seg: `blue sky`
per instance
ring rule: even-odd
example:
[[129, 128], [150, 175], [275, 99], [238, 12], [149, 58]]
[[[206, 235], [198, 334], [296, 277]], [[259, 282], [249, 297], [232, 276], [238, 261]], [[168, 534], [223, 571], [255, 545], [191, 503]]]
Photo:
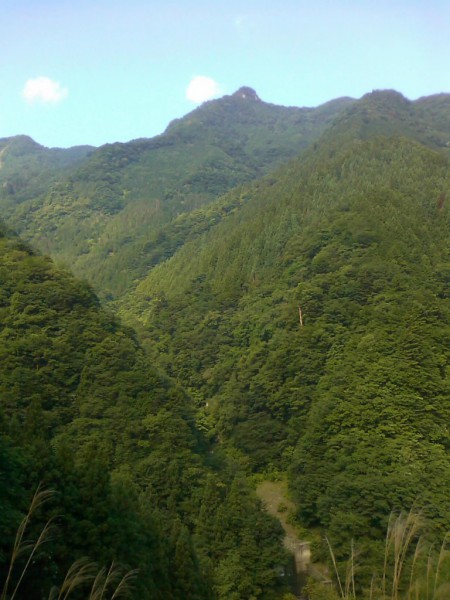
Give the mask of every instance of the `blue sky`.
[[[183, 116], [207, 98], [232, 93], [242, 85], [253, 86], [262, 100], [281, 105], [314, 106], [340, 96], [359, 97], [373, 89], [394, 88], [411, 99], [440, 92], [450, 92], [450, 1], [444, 0], [240, 0], [0, 0], [0, 137], [26, 133], [45, 146], [93, 145], [153, 136], [163, 131], [171, 120]], [[191, 85], [193, 78], [204, 77]]]

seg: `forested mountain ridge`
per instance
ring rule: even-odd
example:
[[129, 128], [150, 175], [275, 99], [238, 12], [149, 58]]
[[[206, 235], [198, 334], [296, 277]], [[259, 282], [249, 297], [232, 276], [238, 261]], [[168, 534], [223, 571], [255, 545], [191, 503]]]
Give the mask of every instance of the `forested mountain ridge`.
[[318, 137], [341, 111], [354, 101], [347, 98], [334, 100], [316, 108], [281, 107], [262, 102], [251, 89], [241, 88], [235, 94], [208, 102], [182, 118], [172, 122], [164, 133], [151, 139], [140, 139], [125, 143], [108, 144], [94, 151], [68, 176], [49, 181], [51, 185], [42, 193], [38, 185], [34, 196], [22, 198], [18, 192], [12, 195], [7, 184], [0, 194], [0, 206], [9, 224], [36, 247], [66, 264], [77, 274], [88, 279], [102, 296], [123, 293], [134, 279], [142, 277], [153, 263], [146, 260], [146, 246], [153, 247], [161, 227], [175, 218], [214, 200], [231, 188], [262, 175], [289, 158], [294, 157]]
[[87, 158], [94, 148], [89, 146], [78, 146], [67, 149], [53, 148], [46, 148], [37, 143], [25, 134], [12, 137], [0, 139], [0, 200], [3, 213], [13, 212], [15, 206], [23, 202], [37, 197], [42, 194], [46, 193], [52, 182], [65, 174]]
[[[325, 138], [305, 156], [262, 181], [234, 192], [235, 198], [247, 198], [230, 216], [178, 250], [170, 260], [154, 268], [122, 305], [123, 316], [141, 321], [141, 339], [147, 338], [156, 360], [194, 396], [212, 439], [240, 454], [248, 469], [287, 468], [302, 524], [324, 527], [338, 549], [353, 539], [381, 539], [390, 511], [419, 504], [433, 523], [437, 537], [450, 528], [447, 491], [450, 485], [448, 420], [450, 416], [449, 210], [450, 184], [449, 163], [445, 156], [405, 137], [368, 136], [343, 142], [341, 147], [327, 146]], [[381, 547], [369, 546], [373, 563]]]
[[[105, 311], [90, 288], [54, 266], [49, 258], [35, 254], [27, 245], [0, 226], [0, 483], [0, 588], [4, 584], [17, 527], [39, 482], [53, 491], [53, 497], [30, 524], [26, 539], [36, 539], [46, 520], [51, 519], [52, 537], [37, 551], [20, 587], [20, 597], [32, 600], [46, 597], [53, 585], [60, 586], [72, 562], [86, 556], [107, 567], [112, 562], [137, 570], [132, 597], [143, 599], [226, 599], [233, 597], [275, 598], [283, 588], [276, 571], [286, 562], [279, 526], [263, 512], [255, 495], [246, 482], [243, 473], [218, 452], [212, 457], [209, 445], [196, 424], [195, 416], [185, 393], [152, 367], [131, 331], [121, 325], [115, 317]], [[16, 560], [10, 592], [14, 589], [28, 556], [26, 552]]]
[[364, 139], [377, 135], [400, 135], [411, 138], [433, 149], [439, 150], [450, 157], [450, 94], [441, 94], [419, 99], [415, 101], [410, 101], [401, 94], [393, 90], [377, 90], [365, 95], [337, 117], [335, 121], [325, 134], [325, 144], [332, 147], [334, 143], [341, 144], [352, 139]]
[[[352, 537], [361, 550], [359, 597], [366, 598], [374, 565], [382, 563], [383, 541], [390, 511], [419, 506], [428, 520], [428, 537], [436, 543], [450, 527], [449, 490], [450, 344], [450, 232], [448, 139], [450, 132], [450, 95], [444, 94], [411, 102], [394, 91], [376, 91], [355, 102], [343, 99], [337, 115], [323, 106], [328, 127], [295, 158], [271, 171], [268, 163], [299, 143], [298, 130], [292, 122], [273, 157], [268, 146], [270, 128], [283, 130], [284, 109], [277, 114], [246, 87], [234, 95], [205, 105], [170, 126], [162, 137], [103, 147], [85, 158], [38, 200], [25, 200], [9, 214], [10, 222], [36, 228], [60, 256], [67, 251], [87, 278], [104, 269], [96, 284], [119, 297], [113, 305], [125, 322], [137, 327], [137, 336], [102, 308], [92, 291], [2, 229], [0, 267], [2, 456], [7, 484], [0, 495], [1, 550], [5, 557], [21, 510], [41, 476], [61, 494], [54, 508], [61, 533], [74, 540], [74, 549], [55, 541], [56, 565], [42, 579], [42, 588], [57, 579], [80, 550], [105, 564], [114, 557], [128, 568], [138, 566], [146, 575], [137, 582], [136, 597], [237, 599], [280, 598], [278, 573], [285, 559], [279, 543], [280, 530], [264, 516], [245, 479], [248, 473], [286, 473], [301, 525], [327, 533], [339, 561]], [[204, 156], [218, 156], [218, 139], [228, 162], [205, 166]], [[147, 178], [154, 168], [163, 176], [152, 189]], [[122, 207], [124, 188], [130, 192], [128, 206]], [[186, 164], [196, 176], [186, 181]], [[441, 577], [450, 579], [443, 561]], [[150, 169], [151, 153], [160, 152]]]
[[[70, 166], [70, 174], [50, 177], [45, 173], [39, 178], [25, 176], [20, 162], [20, 177], [26, 182], [24, 195], [19, 189], [11, 195], [10, 178], [0, 171], [2, 213], [10, 225], [35, 246], [69, 267], [77, 274], [88, 279], [102, 298], [118, 297], [139, 280], [156, 264], [169, 257], [193, 233], [183, 234], [205, 226], [202, 214], [189, 215], [233, 187], [261, 176], [318, 141], [322, 133], [327, 148], [339, 147], [344, 141], [378, 134], [407, 136], [447, 153], [450, 138], [449, 111], [449, 95], [443, 94], [411, 102], [395, 91], [375, 91], [356, 101], [346, 98], [334, 100], [316, 108], [279, 107], [261, 101], [253, 90], [241, 87], [235, 94], [208, 102], [182, 118], [171, 123], [163, 134], [151, 139], [141, 139], [126, 143], [109, 144], [87, 154], [81, 163]], [[173, 231], [177, 242], [172, 243]]]

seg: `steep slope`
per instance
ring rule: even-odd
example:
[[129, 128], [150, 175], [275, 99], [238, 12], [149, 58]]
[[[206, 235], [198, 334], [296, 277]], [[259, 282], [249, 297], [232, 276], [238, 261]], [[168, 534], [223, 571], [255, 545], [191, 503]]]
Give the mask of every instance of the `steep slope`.
[[[287, 159], [295, 156], [317, 138], [340, 112], [353, 101], [347, 98], [335, 100], [315, 109], [276, 106], [261, 101], [253, 90], [242, 88], [236, 94], [206, 103], [183, 118], [171, 123], [165, 133], [152, 139], [140, 139], [124, 144], [110, 144], [96, 150], [77, 170], [53, 183], [45, 194], [37, 193], [13, 212], [7, 212], [8, 223], [41, 250], [68, 265], [77, 274], [88, 279], [102, 295], [123, 293], [133, 280], [142, 276], [151, 264], [143, 250], [147, 244], [152, 244], [161, 227], [173, 219], [213, 200], [231, 188], [264, 174]], [[3, 206], [10, 201], [5, 197]]]
[[88, 146], [80, 146], [67, 149], [51, 148], [46, 148], [38, 144], [25, 134], [13, 137], [0, 139], [0, 206], [5, 214], [13, 213], [16, 206], [21, 203], [37, 197], [46, 192], [54, 180], [65, 175], [68, 171], [81, 163], [95, 148]]
[[240, 206], [206, 233], [181, 247], [171, 259], [155, 268], [124, 303], [122, 313], [141, 322], [142, 337], [149, 336], [156, 359], [192, 393], [214, 439], [241, 453], [243, 462], [258, 470], [273, 465], [290, 469], [292, 486], [304, 524], [325, 526], [339, 542], [352, 536], [381, 535], [390, 510], [410, 506], [416, 498], [437, 527], [450, 528], [446, 491], [450, 485], [448, 421], [449, 415], [449, 319], [448, 288], [450, 179], [447, 158], [415, 141], [396, 136], [346, 140], [338, 149], [334, 131], [331, 148], [323, 138], [316, 150], [266, 179], [233, 195]]
[[[52, 519], [52, 537], [34, 557], [20, 588], [21, 597], [32, 600], [46, 596], [53, 585], [60, 585], [72, 561], [86, 555], [103, 565], [118, 561], [126, 568], [138, 568], [133, 597], [141, 599], [226, 599], [236, 592], [241, 597], [273, 598], [276, 589], [283, 590], [274, 568], [285, 562], [278, 525], [265, 515], [239, 469], [234, 469], [219, 453], [211, 458], [208, 446], [198, 428], [185, 394], [153, 368], [131, 330], [124, 328], [116, 318], [104, 311], [90, 288], [54, 266], [48, 258], [37, 255], [27, 245], [0, 227], [0, 456], [2, 460], [0, 502], [0, 582], [4, 583], [15, 532], [32, 493], [40, 482], [54, 491], [53, 499], [38, 515], [26, 539], [36, 537], [45, 520]], [[18, 562], [11, 585], [16, 584], [27, 555]]]

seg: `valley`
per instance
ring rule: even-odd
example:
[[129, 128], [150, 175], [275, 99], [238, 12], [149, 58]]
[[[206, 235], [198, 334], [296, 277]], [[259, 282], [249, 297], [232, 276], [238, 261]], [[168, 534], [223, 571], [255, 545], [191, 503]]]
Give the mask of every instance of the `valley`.
[[[62, 583], [70, 566], [84, 555], [103, 566], [118, 563], [134, 575], [129, 597], [144, 600], [287, 600], [302, 593], [310, 600], [446, 600], [449, 588], [450, 386], [450, 95], [442, 94], [412, 101], [392, 90], [375, 90], [359, 99], [339, 98], [315, 108], [281, 107], [264, 102], [252, 88], [244, 87], [171, 122], [162, 135], [94, 148], [47, 149], [25, 136], [0, 139], [0, 365], [0, 455], [2, 460], [0, 506], [0, 581], [5, 581], [16, 531], [39, 484], [55, 493], [30, 522], [32, 540], [49, 520], [55, 535], [37, 554], [21, 583], [23, 598], [37, 600]], [[286, 581], [293, 556], [302, 581]], [[391, 548], [385, 541], [403, 526]], [[86, 582], [75, 597], [87, 597]]]

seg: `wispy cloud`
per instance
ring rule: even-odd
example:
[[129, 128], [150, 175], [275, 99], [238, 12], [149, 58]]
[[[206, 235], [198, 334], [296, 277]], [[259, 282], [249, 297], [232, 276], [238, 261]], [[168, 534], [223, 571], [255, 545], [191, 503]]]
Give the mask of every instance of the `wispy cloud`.
[[204, 76], [195, 76], [190, 82], [186, 90], [186, 98], [191, 101], [198, 104], [215, 97], [222, 93], [220, 86], [214, 79]]
[[47, 77], [42, 76], [32, 79], [30, 79], [26, 82], [22, 92], [23, 96], [27, 102], [32, 103], [37, 102], [55, 104], [65, 99], [68, 95], [68, 89], [61, 86], [59, 82], [54, 81]]

